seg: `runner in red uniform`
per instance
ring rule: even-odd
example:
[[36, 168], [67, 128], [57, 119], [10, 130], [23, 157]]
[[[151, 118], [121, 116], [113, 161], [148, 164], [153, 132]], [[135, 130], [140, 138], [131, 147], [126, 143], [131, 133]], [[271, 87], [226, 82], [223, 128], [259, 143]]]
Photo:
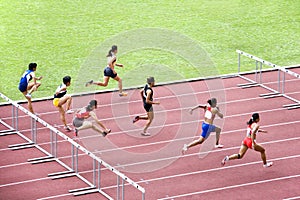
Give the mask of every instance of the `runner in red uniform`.
[[259, 113], [255, 113], [251, 116], [253, 117], [247, 122], [248, 127], [247, 128], [247, 135], [245, 139], [243, 140], [242, 145], [238, 154], [234, 154], [230, 156], [226, 156], [222, 161], [221, 164], [224, 165], [227, 161], [237, 159], [241, 159], [245, 154], [248, 149], [248, 148], [253, 149], [261, 153], [261, 158], [263, 161], [263, 167], [267, 168], [268, 167], [272, 166], [274, 164], [271, 162], [267, 162], [266, 157], [265, 150], [263, 147], [256, 143], [256, 134], [260, 132], [267, 133], [267, 131], [260, 129], [259, 130], [259, 126], [258, 122], [260, 121]]
[[[105, 137], [109, 132], [110, 134], [111, 130], [106, 128], [98, 119], [94, 111], [93, 110], [97, 108], [97, 101], [95, 100], [91, 100], [87, 106], [80, 109], [76, 111], [75, 116], [75, 117], [73, 120], [73, 124], [75, 128], [75, 130], [74, 135], [77, 136], [78, 135], [78, 131], [91, 128], [93, 129], [104, 136]], [[90, 117], [92, 117], [94, 121], [95, 122], [85, 120], [89, 118]], [[103, 132], [96, 124], [100, 125], [104, 130]]]

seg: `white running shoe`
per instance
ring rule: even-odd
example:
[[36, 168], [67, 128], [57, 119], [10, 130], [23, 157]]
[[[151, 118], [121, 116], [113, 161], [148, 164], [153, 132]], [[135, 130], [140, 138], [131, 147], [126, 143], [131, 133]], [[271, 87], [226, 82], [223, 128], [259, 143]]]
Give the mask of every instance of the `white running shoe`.
[[75, 112], [71, 110], [70, 110], [68, 110], [67, 109], [66, 114], [71, 114]]
[[182, 149], [182, 154], [186, 154], [185, 153], [188, 149], [188, 145], [186, 144], [185, 143]]
[[221, 165], [224, 166], [225, 164], [229, 159], [229, 157], [228, 156], [224, 157], [225, 158], [221, 161]]
[[268, 162], [262, 166], [265, 168], [267, 168], [272, 166], [273, 164], [273, 162]]
[[29, 93], [28, 92], [25, 96], [30, 99], [32, 98], [31, 94]]
[[217, 144], [219, 145], [215, 145], [215, 148], [223, 148], [225, 146], [221, 144]]
[[142, 132], [141, 135], [144, 136], [150, 136], [151, 134], [147, 132]]

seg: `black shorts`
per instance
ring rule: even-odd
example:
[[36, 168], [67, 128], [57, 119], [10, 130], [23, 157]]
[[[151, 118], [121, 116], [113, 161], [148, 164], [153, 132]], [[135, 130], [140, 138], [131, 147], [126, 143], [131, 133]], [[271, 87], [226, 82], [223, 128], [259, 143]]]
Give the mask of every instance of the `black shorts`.
[[146, 111], [147, 112], [152, 112], [153, 111], [153, 107], [152, 104], [144, 104], [144, 108]]
[[112, 78], [114, 78], [118, 75], [116, 74], [118, 73], [114, 74], [112, 69], [110, 67], [106, 67], [104, 70], [104, 76], [111, 77]]

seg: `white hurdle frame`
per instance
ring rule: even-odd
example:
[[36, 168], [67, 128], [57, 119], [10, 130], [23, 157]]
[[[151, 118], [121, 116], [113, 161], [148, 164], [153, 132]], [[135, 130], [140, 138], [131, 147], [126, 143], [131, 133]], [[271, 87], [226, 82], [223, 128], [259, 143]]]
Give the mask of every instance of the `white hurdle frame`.
[[[273, 98], [281, 96], [286, 98], [296, 103], [292, 104], [284, 105], [282, 106], [285, 107], [290, 110], [293, 109], [300, 108], [300, 101], [285, 94], [285, 75], [288, 74], [296, 78], [300, 79], [300, 75], [292, 71], [280, 66], [264, 60], [248, 53], [244, 52], [240, 50], [235, 50], [238, 54], [238, 76], [243, 79], [248, 81], [250, 83], [242, 84], [238, 84], [239, 87], [244, 88], [254, 87], [259, 86], [268, 90], [272, 93], [260, 94], [261, 97], [266, 98]], [[273, 67], [273, 68], [278, 70], [278, 77], [277, 90], [268, 87], [262, 83], [262, 66], [263, 64], [269, 66]], [[250, 59], [255, 60], [256, 65], [255, 76], [255, 80], [250, 79], [241, 75], [241, 55], [250, 58]], [[283, 77], [281, 81], [281, 74], [283, 71]], [[258, 67], [258, 63], [259, 65], [259, 70]]]
[[[17, 134], [21, 137], [27, 141], [27, 143], [12, 145], [8, 146], [13, 150], [35, 147], [47, 155], [46, 156], [32, 159], [28, 159], [28, 162], [35, 164], [47, 162], [55, 161], [68, 170], [66, 171], [56, 173], [48, 174], [52, 179], [56, 179], [74, 176], [76, 176], [88, 185], [89, 187], [70, 190], [68, 191], [75, 196], [98, 192], [108, 199], [113, 199], [101, 189], [101, 166], [103, 166], [112, 172], [117, 176], [117, 200], [121, 199], [124, 200], [125, 196], [125, 182], [135, 188], [142, 193], [141, 198], [143, 200], [145, 200], [145, 189], [125, 175], [104, 161], [64, 134], [51, 125], [46, 122], [3, 94], [0, 92], [0, 97], [7, 101], [12, 107], [12, 126], [10, 126], [6, 123], [1, 120], [0, 122], [9, 129], [1, 133], [0, 136], [11, 134]], [[79, 150], [90, 157], [93, 163], [93, 175], [92, 182], [83, 177], [78, 170], [78, 152]], [[71, 167], [61, 161], [57, 156], [57, 136], [59, 136], [69, 143], [71, 144]], [[37, 143], [37, 123], [39, 123], [50, 130], [50, 153], [40, 147]], [[18, 130], [18, 109], [28, 115], [31, 119], [31, 140], [22, 134]], [[120, 177], [122, 182], [120, 183]], [[121, 193], [119, 192], [121, 187]]]

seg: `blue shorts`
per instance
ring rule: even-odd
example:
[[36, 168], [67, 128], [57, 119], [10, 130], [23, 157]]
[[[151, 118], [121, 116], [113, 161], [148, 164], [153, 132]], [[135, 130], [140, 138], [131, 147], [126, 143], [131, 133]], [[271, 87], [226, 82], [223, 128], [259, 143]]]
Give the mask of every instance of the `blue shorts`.
[[215, 132], [216, 126], [211, 124], [208, 124], [204, 122], [202, 124], [202, 131], [201, 136], [206, 139], [208, 138], [211, 132]]
[[106, 67], [104, 70], [104, 76], [111, 77], [111, 78], [115, 78], [117, 75], [118, 74], [114, 74], [113, 71], [110, 67]]
[[22, 93], [26, 91], [27, 91], [28, 84], [26, 83], [20, 83], [18, 88]]

